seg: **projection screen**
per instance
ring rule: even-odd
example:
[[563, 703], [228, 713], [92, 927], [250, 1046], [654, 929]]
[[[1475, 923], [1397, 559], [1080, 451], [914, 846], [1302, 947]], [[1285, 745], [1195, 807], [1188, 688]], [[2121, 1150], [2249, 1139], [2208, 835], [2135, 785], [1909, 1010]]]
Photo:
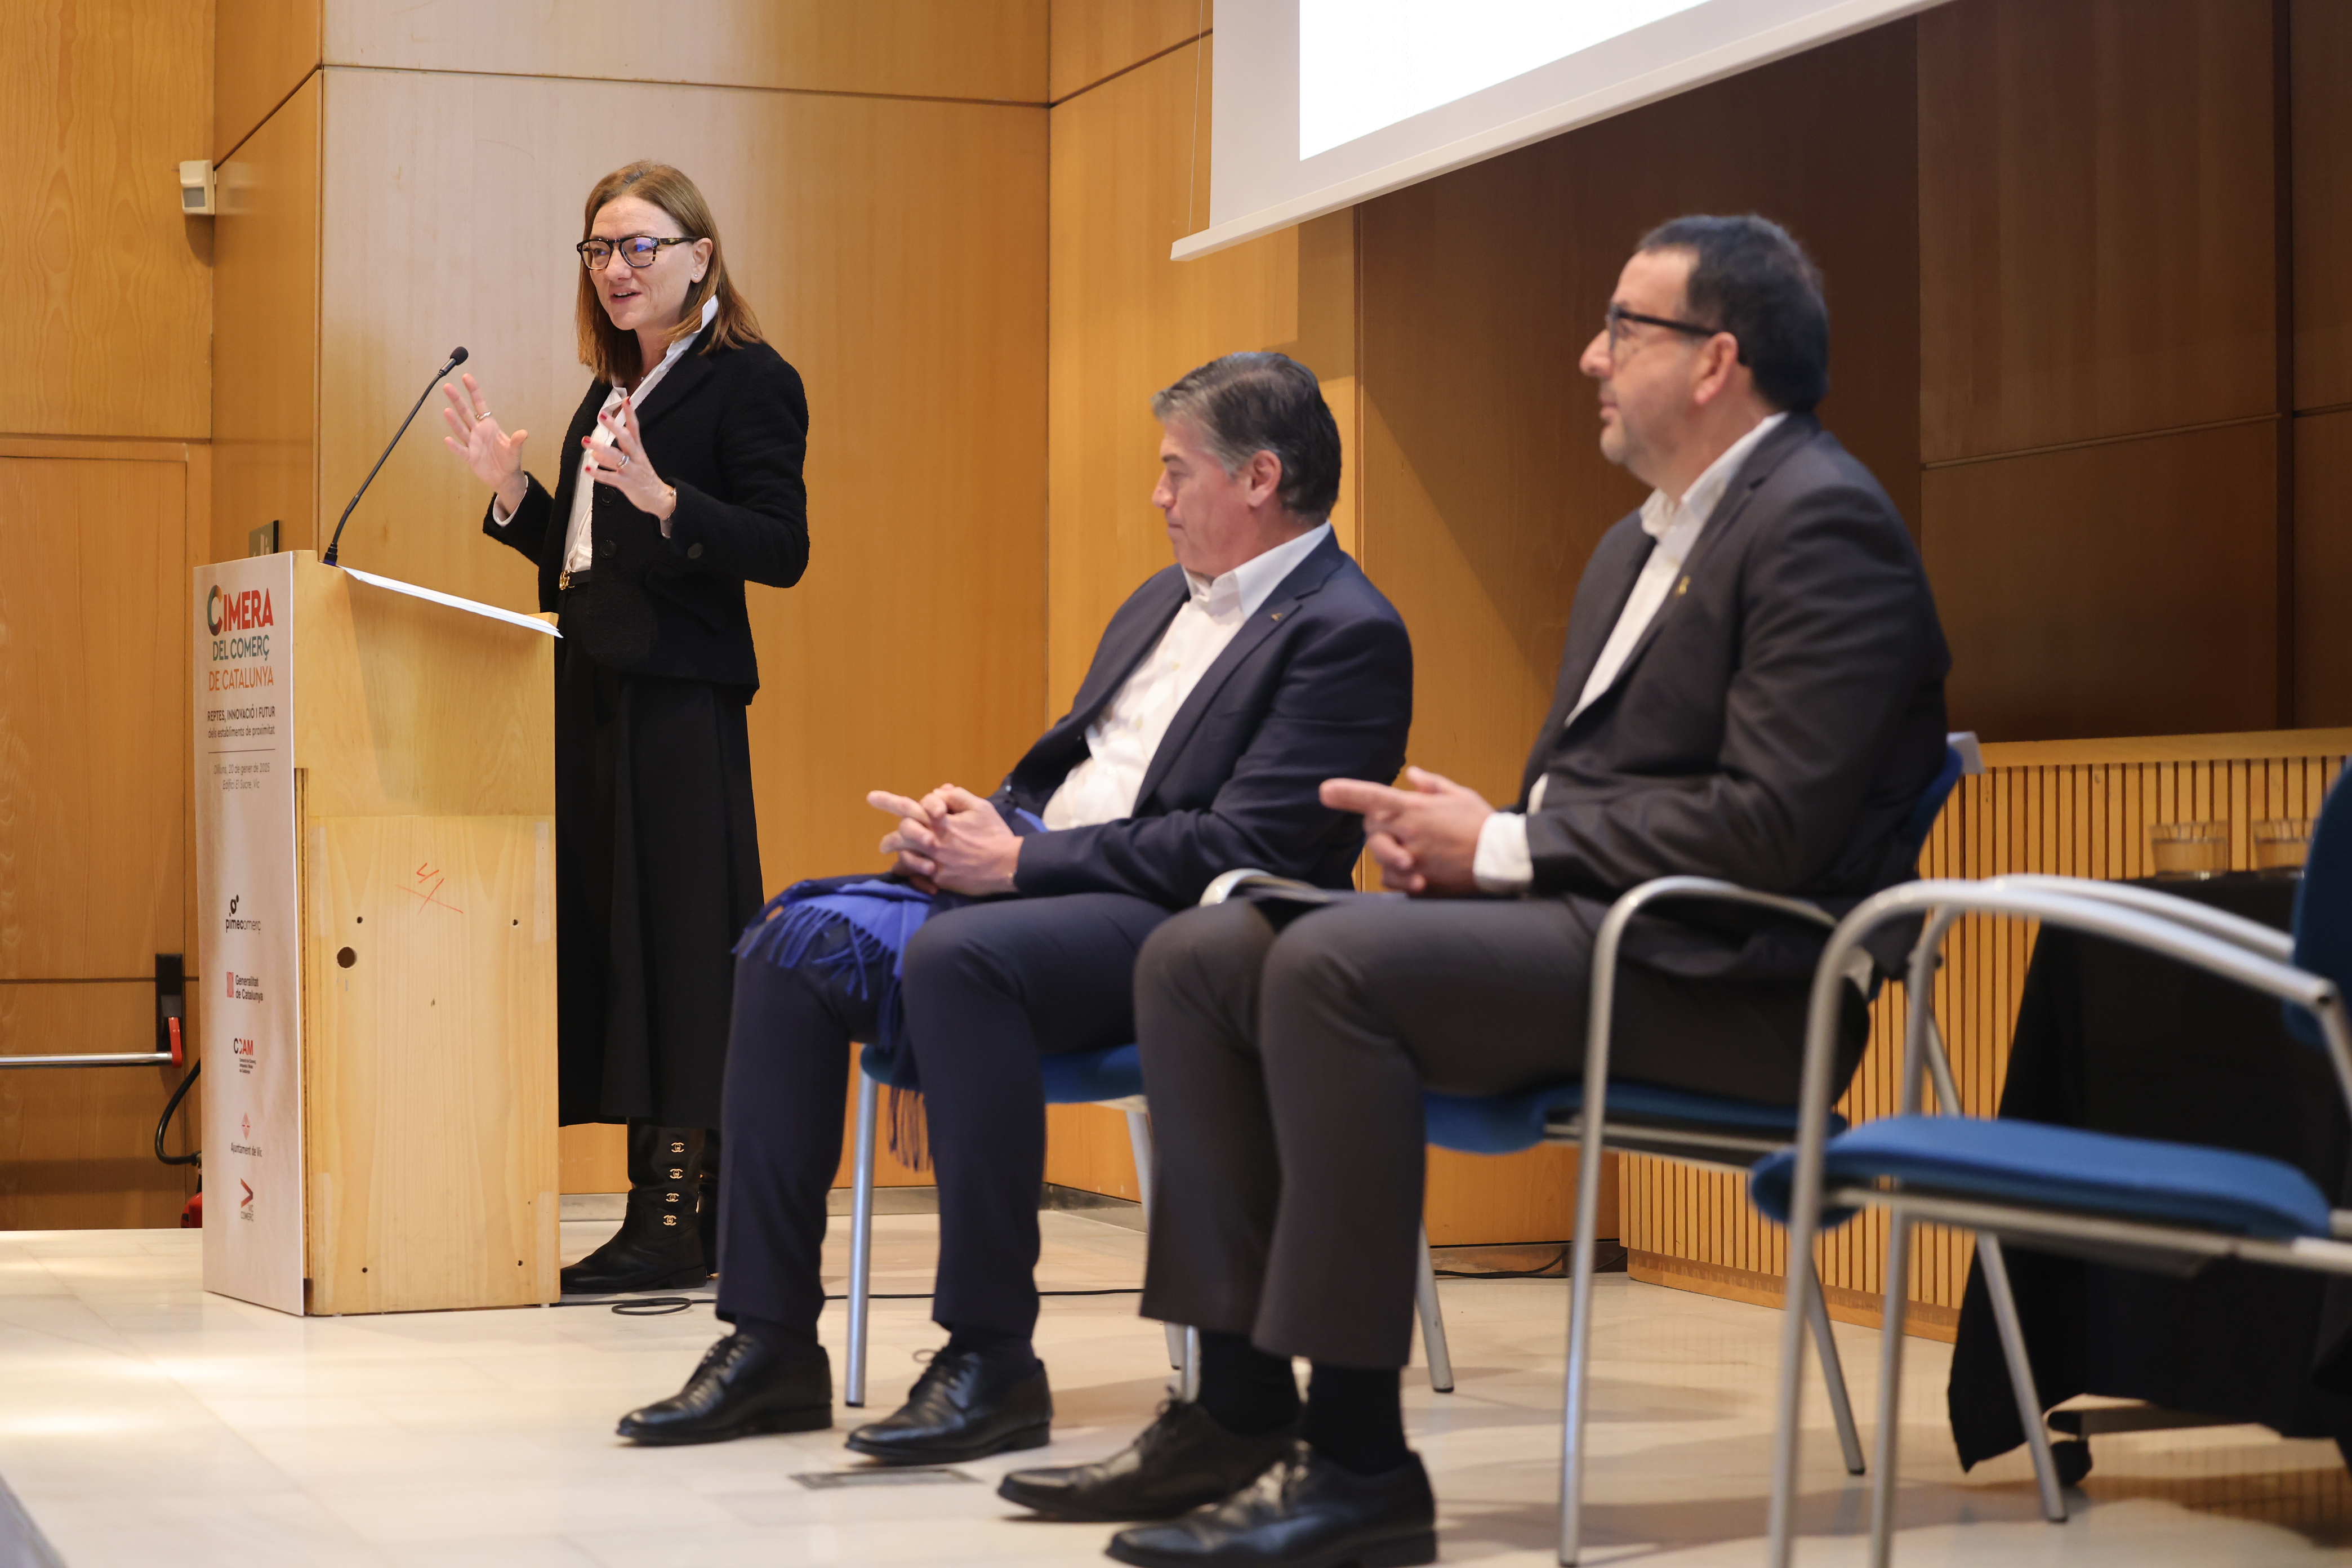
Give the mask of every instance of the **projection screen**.
[[1214, 29], [1210, 226], [1172, 246], [1175, 259], [1196, 258], [1941, 2], [1937, 0], [1217, 0]]

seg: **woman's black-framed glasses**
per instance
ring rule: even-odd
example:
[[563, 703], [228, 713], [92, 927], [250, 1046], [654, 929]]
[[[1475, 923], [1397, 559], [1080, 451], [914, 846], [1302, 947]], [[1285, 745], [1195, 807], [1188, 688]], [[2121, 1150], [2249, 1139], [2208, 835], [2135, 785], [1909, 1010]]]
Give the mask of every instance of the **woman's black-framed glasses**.
[[694, 243], [698, 237], [661, 237], [636, 235], [621, 237], [615, 240], [591, 238], [574, 247], [591, 271], [601, 271], [608, 266], [616, 248], [627, 265], [639, 269], [651, 266], [664, 247]]
[[1612, 304], [1608, 308], [1605, 318], [1605, 329], [1610, 354], [1613, 360], [1618, 354], [1625, 323], [1633, 322], [1655, 326], [1698, 338], [1711, 337], [1724, 329], [1692, 322], [1629, 311]]

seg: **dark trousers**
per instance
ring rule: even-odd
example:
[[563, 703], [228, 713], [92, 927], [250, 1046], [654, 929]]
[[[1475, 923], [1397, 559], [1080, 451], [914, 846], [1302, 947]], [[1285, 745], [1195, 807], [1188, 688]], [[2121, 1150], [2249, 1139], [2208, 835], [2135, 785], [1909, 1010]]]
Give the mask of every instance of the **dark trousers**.
[[[1144, 1315], [1249, 1337], [1265, 1351], [1352, 1368], [1401, 1368], [1408, 1359], [1424, 1168], [1423, 1090], [1493, 1095], [1575, 1078], [1582, 1072], [1590, 957], [1601, 906], [1553, 900], [1416, 901], [1362, 898], [1301, 913], [1240, 901], [1176, 915], [1147, 942], [1136, 973], [1136, 1010], [1162, 1194], [1150, 1227]], [[1612, 1038], [1611, 1077], [1786, 1105], [1797, 1098], [1807, 985], [1803, 981], [1689, 981], [1628, 963], [1621, 968]], [[1858, 1055], [1864, 1016], [1857, 995], [1847, 1020], [1848, 1058]]]
[[[1120, 1046], [1134, 1039], [1131, 980], [1139, 948], [1169, 912], [1139, 898], [1104, 893], [972, 904], [930, 917], [907, 947], [902, 979], [906, 1032], [919, 1075], [941, 1213], [934, 1321], [1027, 1337], [1038, 1313], [1034, 1279], [1045, 1136], [1040, 1056]], [[749, 958], [738, 961], [725, 1093], [718, 1317], [756, 1319], [813, 1334], [824, 1300], [820, 1267], [828, 1192], [840, 1161], [850, 1041], [871, 1038], [877, 1005], [833, 965], [822, 942], [794, 969]]]

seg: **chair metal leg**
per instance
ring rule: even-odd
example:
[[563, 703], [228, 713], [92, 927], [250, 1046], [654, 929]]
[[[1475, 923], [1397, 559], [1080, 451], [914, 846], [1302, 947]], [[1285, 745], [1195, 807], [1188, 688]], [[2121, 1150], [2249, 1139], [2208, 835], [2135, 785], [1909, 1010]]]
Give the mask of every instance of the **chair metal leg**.
[[[2016, 1310], [2001, 1244], [1996, 1236], [1979, 1234], [1976, 1251], [1982, 1268], [2031, 1456], [2045, 1518], [2053, 1522], [2065, 1522], [2067, 1512]], [[1941, 1038], [1930, 1017], [1926, 1026], [1923, 1055], [1937, 1089], [1942, 1115], [1961, 1114], [1962, 1104]]]
[[1824, 1380], [1847, 1473], [1859, 1476], [1865, 1472], [1864, 1460], [1842, 1364], [1826, 1307], [1825, 1297], [1817, 1274], [1809, 1299], [1808, 1321], [1822, 1359]]
[[2064, 1522], [2068, 1516], [2011, 1289], [2000, 1242], [1993, 1236], [1979, 1234], [1977, 1247], [2030, 1453], [2045, 1518], [2052, 1522]]
[[1568, 1568], [1576, 1563], [1580, 1542], [1582, 1440], [1587, 1412], [1592, 1296], [1603, 1140], [1601, 1121], [1606, 1110], [1599, 1102], [1606, 1077], [1594, 1077], [1588, 1068], [1588, 1094], [1580, 1142], [1580, 1184], [1572, 1257], [1570, 1313], [1563, 1419], [1559, 1563]]
[[[1140, 1199], [1148, 1232], [1154, 1206], [1154, 1144], [1148, 1110], [1128, 1109], [1125, 1112]], [[1197, 1386], [1196, 1340], [1189, 1342], [1182, 1325], [1163, 1323], [1164, 1337], [1171, 1367], [1181, 1372], [1180, 1386]]]
[[1890, 1561], [1898, 1462], [1902, 1367], [1905, 1347], [1904, 1320], [1907, 1307], [1911, 1224], [1902, 1214], [1891, 1215], [1882, 1322], [1880, 1388], [1872, 1497], [1870, 1554], [1873, 1568], [1886, 1568]]
[[1177, 1364], [1178, 1374], [1177, 1397], [1185, 1404], [1197, 1402], [1200, 1392], [1201, 1360], [1201, 1342], [1199, 1331], [1195, 1328], [1168, 1325], [1171, 1333], [1181, 1333], [1181, 1350]]
[[1453, 1393], [1454, 1383], [1441, 1303], [1438, 1297], [1430, 1246], [1424, 1226], [1418, 1237], [1418, 1276], [1416, 1285], [1417, 1306], [1428, 1373], [1433, 1390], [1439, 1393]]
[[853, 1198], [848, 1312], [848, 1331], [844, 1402], [849, 1407], [863, 1407], [866, 1394], [877, 1114], [880, 1085], [875, 1079], [860, 1071], [853, 1163]]

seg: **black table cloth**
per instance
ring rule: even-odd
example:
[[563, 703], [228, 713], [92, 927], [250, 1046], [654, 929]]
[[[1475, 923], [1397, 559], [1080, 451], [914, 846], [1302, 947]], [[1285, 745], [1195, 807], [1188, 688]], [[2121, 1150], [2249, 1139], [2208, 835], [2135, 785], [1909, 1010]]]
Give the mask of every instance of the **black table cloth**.
[[[2325, 1055], [2286, 1034], [2276, 1001], [2167, 959], [2045, 925], [2023, 988], [2000, 1116], [2262, 1153], [2297, 1166], [2342, 1206], [2347, 1194], [2347, 1125], [2343, 1098]], [[2320, 1275], [2221, 1260], [2186, 1279], [2037, 1252], [2011, 1242], [2006, 1255], [2039, 1394], [2046, 1408], [2082, 1393], [2142, 1400], [2174, 1410], [2263, 1425], [2289, 1436], [2330, 1436], [2352, 1458], [2352, 1290]], [[1979, 1268], [1970, 1267], [1947, 1394], [1953, 1435], [1964, 1468], [2024, 1442]], [[2147, 884], [2284, 930], [2290, 923], [2296, 882], [2236, 873], [2205, 881]]]

